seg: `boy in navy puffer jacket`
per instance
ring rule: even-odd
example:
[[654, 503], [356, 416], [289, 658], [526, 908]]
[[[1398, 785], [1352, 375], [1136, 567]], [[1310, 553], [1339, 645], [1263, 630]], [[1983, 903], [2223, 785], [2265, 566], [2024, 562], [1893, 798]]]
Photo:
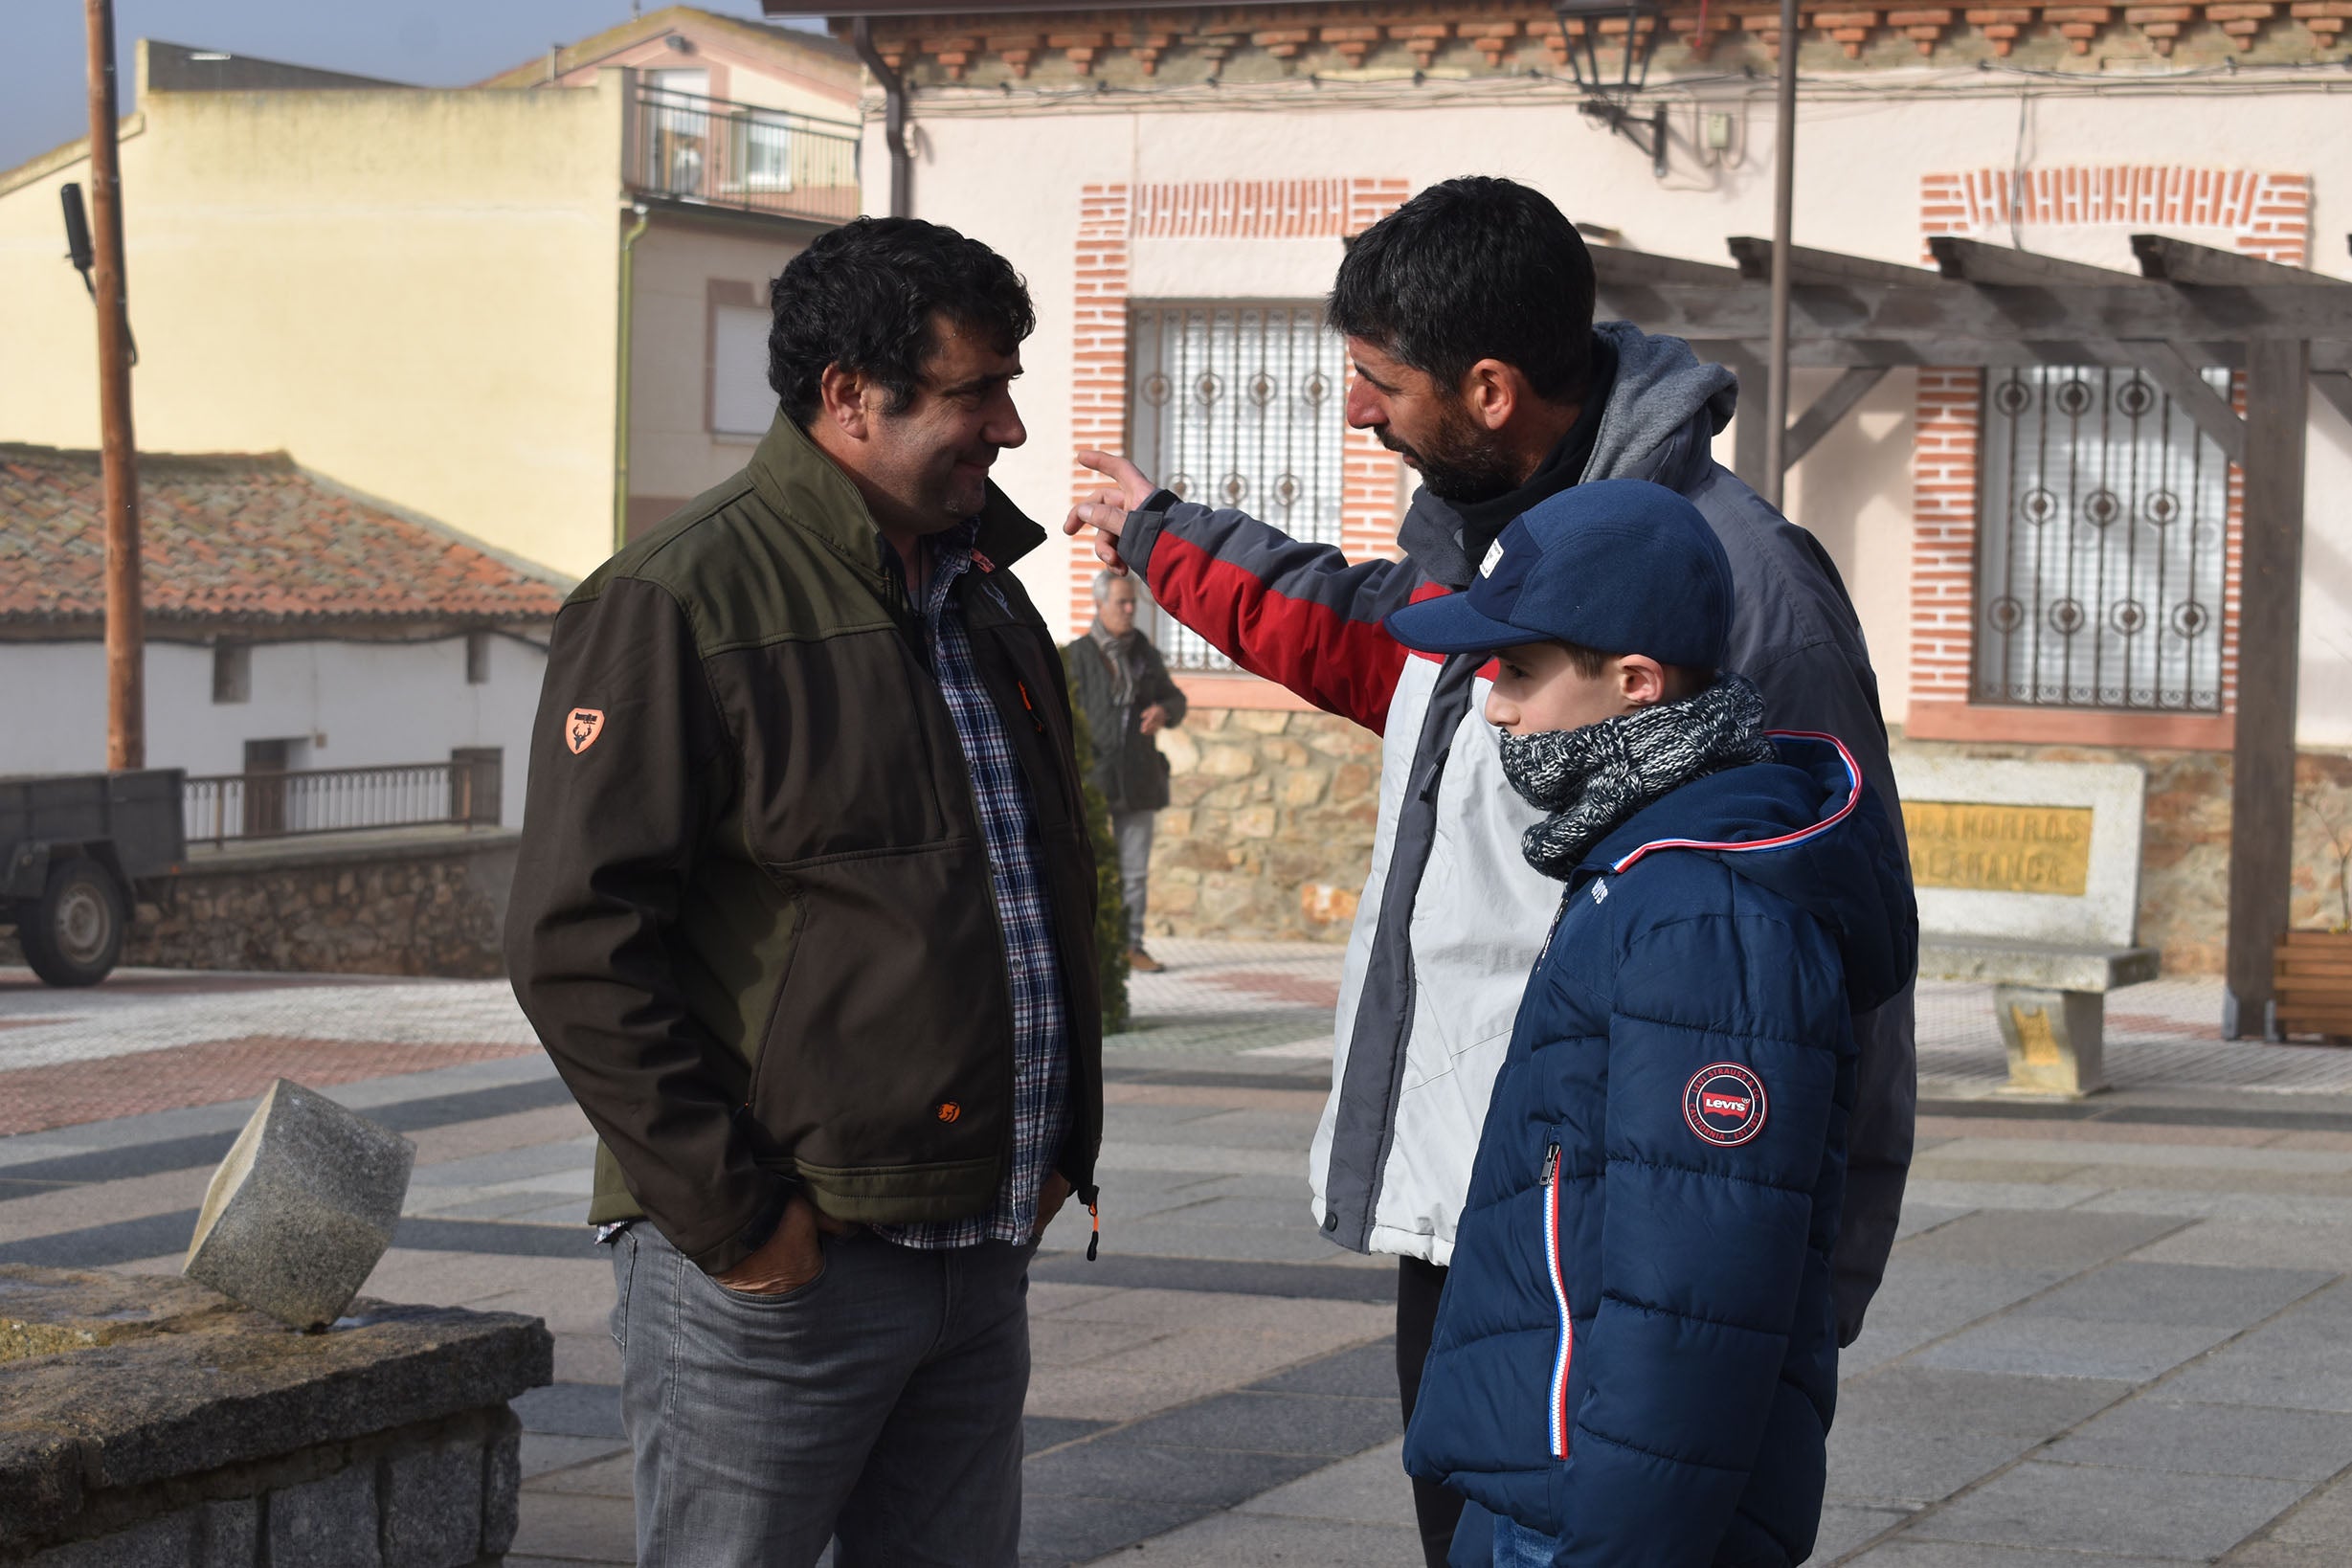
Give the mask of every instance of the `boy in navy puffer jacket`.
[[1454, 1558], [1512, 1568], [1781, 1568], [1810, 1556], [1821, 1509], [1837, 1355], [1830, 1278], [1855, 1070], [1850, 1018], [1900, 991], [1915, 962], [1915, 909], [1887, 818], [1836, 737], [1764, 733], [1756, 688], [1718, 668], [1731, 618], [1732, 573], [1713, 531], [1688, 501], [1663, 486], [1623, 480], [1577, 486], [1533, 508], [1504, 530], [1496, 571], [1467, 591], [1399, 610], [1386, 622], [1400, 642], [1433, 654], [1499, 650], [1488, 719], [1501, 729], [1504, 768], [1520, 795], [1550, 813], [1523, 840], [1530, 863], [1567, 885], [1495, 1086], [1404, 1458], [1413, 1474], [1446, 1483], [1494, 1516], [1468, 1509]]

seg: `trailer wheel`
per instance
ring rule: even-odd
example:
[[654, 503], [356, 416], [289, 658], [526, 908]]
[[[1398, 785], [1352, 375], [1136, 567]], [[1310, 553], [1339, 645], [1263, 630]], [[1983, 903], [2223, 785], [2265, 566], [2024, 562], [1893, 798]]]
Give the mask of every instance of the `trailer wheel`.
[[88, 986], [102, 980], [119, 962], [125, 935], [127, 907], [123, 892], [110, 873], [97, 861], [84, 857], [67, 861], [52, 869], [42, 898], [27, 907], [28, 918], [17, 930], [28, 966], [47, 984], [62, 987]]

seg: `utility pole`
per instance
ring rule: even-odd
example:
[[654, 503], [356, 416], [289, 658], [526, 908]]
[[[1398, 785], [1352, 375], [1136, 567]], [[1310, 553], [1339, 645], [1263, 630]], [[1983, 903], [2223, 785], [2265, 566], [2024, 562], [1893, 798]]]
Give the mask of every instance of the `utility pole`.
[[1773, 245], [1770, 283], [1770, 326], [1764, 462], [1764, 497], [1776, 509], [1783, 505], [1786, 434], [1790, 401], [1789, 333], [1795, 123], [1799, 20], [1797, 0], [1781, 0]]
[[146, 760], [144, 715], [144, 633], [136, 457], [130, 392], [130, 358], [119, 157], [114, 24], [111, 0], [86, 0], [92, 213], [98, 328], [105, 557], [105, 640], [108, 702], [107, 764], [110, 771], [144, 768]]

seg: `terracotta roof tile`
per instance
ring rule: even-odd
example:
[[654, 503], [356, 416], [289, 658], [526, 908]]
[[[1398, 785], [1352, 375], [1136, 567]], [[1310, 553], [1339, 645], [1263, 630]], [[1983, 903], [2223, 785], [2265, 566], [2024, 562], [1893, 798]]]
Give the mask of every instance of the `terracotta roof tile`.
[[[527, 621], [552, 618], [565, 594], [552, 579], [511, 565], [430, 525], [354, 497], [274, 454], [140, 458], [144, 599], [150, 619]], [[102, 486], [98, 453], [0, 443], [0, 624], [89, 620], [103, 611]]]

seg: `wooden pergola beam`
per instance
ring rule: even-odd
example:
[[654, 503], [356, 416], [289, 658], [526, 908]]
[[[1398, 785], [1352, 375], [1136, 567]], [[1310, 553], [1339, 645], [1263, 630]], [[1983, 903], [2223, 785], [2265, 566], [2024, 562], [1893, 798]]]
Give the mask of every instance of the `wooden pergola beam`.
[[[2051, 365], [2139, 368], [2146, 344], [2124, 341], [2070, 341], [1989, 343], [1948, 339], [1898, 343], [1824, 338], [1800, 341], [1791, 347], [1792, 365], [1810, 369], [1860, 367], [1966, 366], [1997, 368]], [[1700, 358], [1737, 368], [1744, 359], [1762, 364], [1763, 345], [1752, 340], [1694, 337], [1688, 340]], [[2199, 364], [2237, 370], [2246, 366], [2244, 344], [2204, 342], [2187, 344], [2182, 350]], [[1646, 328], [1654, 318], [1616, 307], [1628, 302], [1624, 295], [1602, 294], [1602, 314], [1638, 322]], [[2352, 370], [2352, 345], [2315, 347], [2315, 368], [2328, 360]]]
[[2305, 458], [2311, 360], [2306, 344], [2260, 341], [2250, 348], [2241, 533], [2240, 607], [2232, 776], [2225, 1028], [2230, 1035], [2274, 1037], [2274, 952], [2290, 921]]
[[2352, 285], [2310, 271], [2159, 235], [2132, 235], [2132, 247], [2145, 278], [2182, 285], [2238, 288], [2301, 287], [2338, 291], [2352, 300]]
[[1930, 236], [1927, 244], [1945, 279], [1990, 286], [2047, 287], [2055, 285], [2102, 286], [2127, 284], [2134, 280], [2133, 274], [2039, 255], [1957, 236], [1940, 235]]
[[2214, 441], [2233, 463], [2244, 464], [2247, 457], [2247, 427], [2229, 400], [2203, 379], [2201, 369], [2171, 343], [2137, 345], [2139, 368], [2152, 376], [2190, 416], [2201, 432]]
[[1888, 367], [1857, 367], [1847, 369], [1833, 384], [1790, 425], [1783, 438], [1783, 467], [1794, 467], [1888, 373]]
[[2313, 388], [2328, 402], [2348, 424], [2352, 424], [2352, 372], [2332, 370], [2323, 370], [2316, 368], [2311, 379]]
[[1669, 282], [1692, 285], [1737, 287], [1745, 280], [1736, 269], [1685, 258], [1595, 243], [1588, 248], [1601, 289], [1638, 287]]
[[[1801, 283], [1791, 290], [1791, 342], [1840, 341], [1908, 345], [1958, 355], [1920, 363], [1984, 364], [2020, 343], [2101, 345], [2126, 341], [2199, 343], [2302, 340], [2352, 347], [2352, 284], [2338, 287], [2175, 288], [2130, 282], [2116, 286], [1985, 287], [1951, 282], [1923, 272], [1927, 284], [1850, 283], [1833, 286]], [[1603, 286], [1600, 293], [1613, 306], [1631, 305], [1645, 329], [1692, 340], [1762, 342], [1767, 336], [1768, 301], [1761, 285], [1720, 286], [1659, 281]]]
[[[1803, 247], [1791, 247], [1791, 281], [1795, 285], [1836, 286], [1851, 283], [1902, 284], [1934, 283], [1938, 275], [1926, 269]], [[1754, 236], [1733, 236], [1726, 241], [1742, 280], [1753, 282], [1768, 281], [1771, 269], [1772, 240]]]

